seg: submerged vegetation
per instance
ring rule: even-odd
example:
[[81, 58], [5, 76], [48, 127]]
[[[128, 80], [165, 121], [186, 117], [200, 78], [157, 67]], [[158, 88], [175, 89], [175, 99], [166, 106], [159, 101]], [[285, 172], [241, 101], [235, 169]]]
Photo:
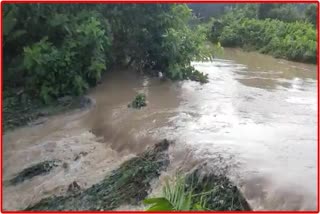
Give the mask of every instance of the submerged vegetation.
[[[208, 174], [200, 167], [185, 176], [180, 175], [166, 181], [163, 188], [163, 193], [161, 197], [151, 198], [147, 198], [151, 188], [151, 182], [159, 177], [161, 172], [165, 170], [169, 164], [169, 160], [168, 149], [172, 142], [163, 140], [136, 157], [132, 158], [120, 165], [120, 167], [109, 174], [103, 180], [87, 189], [81, 189], [76, 180], [69, 185], [68, 191], [59, 196], [53, 196], [43, 199], [25, 209], [28, 210], [62, 210], [66, 211], [71, 210], [97, 210], [102, 211], [115, 209], [122, 205], [142, 205], [142, 203], [148, 206], [147, 211], [189, 211], [214, 210], [218, 211], [225, 210], [250, 210], [250, 207], [236, 186], [224, 175]], [[52, 168], [57, 166], [55, 161], [47, 161], [35, 165], [20, 172], [14, 184], [39, 176], [49, 173]], [[76, 192], [71, 190], [76, 188]]]
[[141, 93], [137, 95], [134, 99], [131, 104], [128, 105], [128, 107], [130, 107], [134, 108], [139, 109], [146, 106], [147, 104], [146, 99], [146, 95]]
[[16, 185], [23, 182], [23, 181], [31, 179], [36, 176], [48, 174], [51, 170], [58, 166], [59, 161], [55, 160], [49, 160], [51, 161], [47, 161], [41, 162], [25, 169], [18, 173], [15, 177], [10, 180], [10, 184], [15, 185]]
[[193, 202], [197, 204], [198, 203], [205, 204], [204, 209], [208, 210], [227, 211], [225, 210], [234, 211], [240, 211], [251, 210], [250, 206], [236, 185], [234, 185], [224, 173], [204, 173], [202, 168], [199, 166], [198, 168], [188, 175], [187, 174], [186, 180], [187, 188], [191, 189], [194, 193]]
[[91, 211], [96, 210], [100, 211], [107, 210], [112, 210], [124, 204], [136, 205], [147, 196], [151, 187], [150, 182], [159, 176], [161, 171], [166, 169], [169, 163], [169, 158], [167, 151], [171, 142], [163, 140], [142, 154], [125, 162], [117, 169], [112, 172], [112, 173], [99, 183], [94, 185], [89, 188], [74, 195], [54, 196], [43, 199], [39, 202], [27, 208], [27, 210], [74, 210]]
[[54, 114], [65, 112], [72, 109], [79, 108], [87, 108], [93, 105], [94, 101], [83, 96], [78, 97], [74, 98], [67, 96], [63, 97], [51, 102], [49, 106], [45, 104], [38, 99], [32, 98], [24, 94], [20, 94], [20, 92], [16, 90], [9, 90], [4, 92], [3, 109], [2, 108], [4, 118], [3, 123], [3, 127], [4, 131], [12, 130], [14, 128], [30, 124], [31, 125], [37, 125], [41, 124], [45, 122], [47, 117]]
[[144, 203], [149, 206], [145, 211], [208, 211], [212, 210], [219, 211], [240, 211], [251, 210], [249, 205], [239, 190], [225, 175], [211, 174], [203, 174], [200, 166], [197, 169], [184, 177], [181, 174], [171, 179], [167, 179], [164, 185], [161, 197], [148, 198], [144, 200]]

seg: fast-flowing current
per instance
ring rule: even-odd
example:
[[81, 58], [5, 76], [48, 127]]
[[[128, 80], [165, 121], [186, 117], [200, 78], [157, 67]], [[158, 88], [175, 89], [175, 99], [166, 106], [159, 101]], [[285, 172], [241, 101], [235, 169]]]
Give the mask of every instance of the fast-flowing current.
[[[116, 70], [105, 75], [103, 82], [87, 94], [96, 100], [96, 106], [86, 111], [76, 110], [50, 117], [44, 124], [23, 127], [7, 133], [3, 136], [3, 176], [4, 182], [23, 169], [41, 161], [56, 159], [63, 161], [68, 167], [58, 167], [47, 175], [39, 176], [15, 186], [4, 185], [3, 203], [6, 210], [22, 209], [46, 196], [64, 194], [69, 184], [76, 180], [82, 188], [87, 188], [103, 179], [106, 174], [117, 167], [124, 161], [143, 151], [148, 146], [164, 138], [175, 140], [175, 144], [170, 150], [171, 163], [168, 171], [183, 169], [187, 170], [204, 163], [213, 170], [228, 168], [228, 175], [239, 187], [254, 210], [316, 210], [317, 168], [317, 69], [315, 65], [291, 62], [252, 52], [246, 52], [236, 49], [225, 49], [223, 55], [210, 62], [194, 62], [193, 64], [198, 70], [208, 74], [209, 83], [205, 84], [190, 81], [174, 82], [150, 78], [129, 70]], [[137, 110], [126, 107], [138, 92], [146, 93], [148, 103], [147, 107]], [[75, 158], [82, 152], [88, 154], [80, 158]]]

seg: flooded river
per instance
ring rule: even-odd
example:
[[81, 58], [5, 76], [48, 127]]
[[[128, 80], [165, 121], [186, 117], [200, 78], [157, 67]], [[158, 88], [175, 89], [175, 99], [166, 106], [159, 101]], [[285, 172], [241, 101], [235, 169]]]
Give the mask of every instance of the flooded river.
[[[22, 209], [52, 194], [64, 194], [69, 184], [76, 180], [83, 189], [103, 179], [105, 175], [127, 159], [143, 151], [148, 146], [164, 138], [173, 139], [176, 143], [170, 150], [171, 164], [168, 171], [188, 170], [199, 164], [204, 163], [214, 171], [228, 166], [228, 175], [240, 188], [254, 210], [316, 210], [317, 146], [317, 119], [316, 66], [277, 59], [256, 53], [248, 53], [235, 49], [224, 49], [224, 55], [211, 62], [193, 63], [197, 69], [208, 74], [210, 83], [202, 85], [196, 82], [186, 81], [175, 83], [144, 77], [131, 71], [117, 71], [107, 74], [103, 83], [90, 91], [89, 95], [96, 100], [96, 106], [90, 110], [83, 111], [77, 110], [49, 118], [46, 123], [35, 126], [23, 127], [7, 133], [3, 138], [3, 171], [4, 181], [9, 179], [24, 168], [44, 160], [58, 159], [65, 163], [63, 167], [58, 167], [47, 175], [37, 177], [16, 186], [4, 185], [4, 208], [11, 210]], [[148, 106], [139, 110], [129, 109], [127, 105], [139, 91], [147, 94]], [[81, 158], [75, 158], [85, 153]]]

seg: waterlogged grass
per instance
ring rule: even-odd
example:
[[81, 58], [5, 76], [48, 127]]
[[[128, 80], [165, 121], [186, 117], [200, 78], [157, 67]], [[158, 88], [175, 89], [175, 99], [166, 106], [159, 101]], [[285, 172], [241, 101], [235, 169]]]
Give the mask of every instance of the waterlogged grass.
[[[45, 105], [40, 100], [36, 99], [30, 99], [30, 97], [24, 94], [20, 95], [12, 91], [4, 92], [3, 107], [3, 127], [5, 132], [16, 128], [30, 124], [37, 124], [36, 119], [43, 118], [69, 110], [88, 106], [87, 102], [91, 102], [85, 97], [65, 97]], [[42, 123], [39, 120], [38, 123]]]
[[57, 196], [46, 198], [35, 204], [27, 208], [26, 210], [103, 210], [112, 210], [122, 205], [136, 205], [146, 197], [151, 187], [150, 184], [151, 180], [159, 177], [161, 171], [165, 170], [169, 163], [169, 158], [167, 152], [170, 142], [166, 140], [164, 140], [157, 144], [151, 149], [148, 150], [139, 156], [131, 159], [124, 163], [117, 169], [115, 170], [101, 182], [75, 195]]
[[35, 109], [40, 109], [42, 105], [41, 104], [41, 103], [31, 101], [30, 99], [19, 98], [16, 94], [13, 93], [7, 94], [4, 93], [3, 106], [3, 125], [4, 131], [6, 131], [14, 128], [17, 127], [25, 125], [29, 122], [39, 117], [42, 113], [39, 111], [35, 111]]
[[8, 182], [12, 185], [16, 185], [26, 180], [32, 179], [33, 177], [47, 174], [53, 169], [58, 166], [58, 162], [60, 161], [52, 160], [51, 161], [47, 161], [41, 162], [25, 169], [20, 172], [13, 178]]
[[193, 191], [194, 195], [193, 199], [194, 203], [201, 201], [205, 201], [205, 210], [226, 211], [240, 211], [251, 210], [249, 205], [240, 191], [224, 174], [204, 173], [199, 169], [197, 169], [187, 176], [187, 188]]
[[251, 210], [249, 205], [237, 187], [224, 175], [206, 174], [202, 174], [200, 169], [197, 169], [190, 174], [184, 177], [178, 175], [170, 180], [166, 180], [162, 193], [160, 197], [149, 198], [144, 200], [144, 203], [148, 206], [146, 211], [240, 211]]

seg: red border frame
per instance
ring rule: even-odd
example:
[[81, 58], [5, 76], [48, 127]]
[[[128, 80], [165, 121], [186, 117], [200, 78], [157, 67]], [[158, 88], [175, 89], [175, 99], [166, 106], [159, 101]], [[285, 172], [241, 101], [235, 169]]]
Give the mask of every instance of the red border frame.
[[[2, 27], [2, 13], [4, 4], [21, 3], [56, 3], [60, 4], [77, 3], [97, 3], [101, 4], [116, 3], [122, 4], [131, 3], [143, 4], [152, 3], [241, 3], [308, 3], [317, 3], [317, 20], [318, 20], [316, 28], [317, 28], [317, 203], [317, 207], [315, 211], [252, 211], [248, 212], [238, 211], [209, 212], [202, 211], [178, 212], [179, 213], [238, 213], [319, 213], [319, 151], [320, 153], [319, 144], [319, 139], [320, 135], [319, 128], [319, 95], [320, 91], [319, 86], [319, 47], [320, 49], [319, 40], [319, 14], [320, 10], [319, 1], [311, 0], [278, 0], [280, 1], [272, 0], [238, 0], [236, 1], [228, 0], [161, 0], [155, 1], [157, 0], [125, 0], [121, 1], [113, 0], [102, 0], [100, 1], [94, 0], [37, 0], [5, 0], [1, 1], [0, 22], [1, 27], [0, 28], [1, 37], [0, 41], [1, 45], [3, 40]], [[1, 203], [0, 202], [1, 207], [0, 212], [3, 213], [147, 213], [143, 211], [98, 211], [93, 212], [89, 211], [23, 211], [3, 211], [2, 190], [3, 182], [2, 175], [3, 163], [2, 165], [3, 133], [2, 135], [3, 128], [1, 124], [0, 128], [1, 138], [1, 145], [0, 150], [1, 160], [0, 158], [1, 166], [0, 172], [1, 180], [1, 185], [0, 189], [1, 193], [0, 197]], [[1, 66], [0, 77], [0, 83], [1, 87], [0, 96], [0, 105], [1, 107], [0, 120], [2, 123], [2, 113], [3, 105], [2, 101], [3, 81], [3, 69], [2, 58], [3, 50], [1, 47], [0, 54], [0, 62]], [[165, 212], [151, 212], [154, 213], [174, 213], [170, 211]]]

